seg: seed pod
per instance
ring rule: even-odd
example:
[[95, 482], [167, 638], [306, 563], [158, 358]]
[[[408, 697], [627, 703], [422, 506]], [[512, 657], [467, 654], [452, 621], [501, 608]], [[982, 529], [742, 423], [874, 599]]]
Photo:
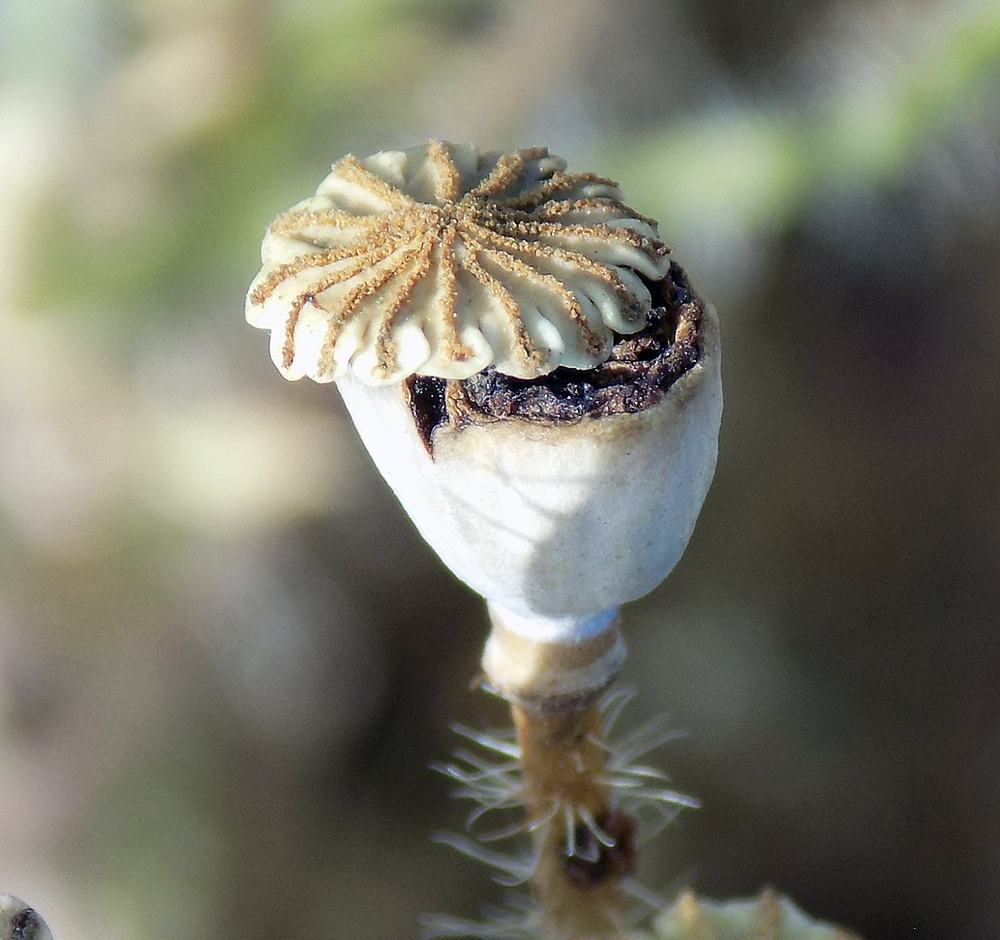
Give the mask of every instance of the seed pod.
[[0, 940], [52, 940], [52, 936], [45, 922], [33, 909], [18, 898], [8, 895], [0, 895]]
[[271, 331], [271, 355], [284, 376], [336, 382], [369, 453], [424, 537], [454, 573], [487, 599], [496, 622], [536, 640], [573, 643], [592, 634], [595, 617], [612, 624], [614, 607], [648, 593], [670, 572], [687, 543], [714, 471], [722, 399], [718, 326], [713, 308], [698, 297], [649, 220], [624, 204], [616, 183], [590, 174], [572, 174], [542, 147], [501, 155], [432, 141], [421, 148], [339, 160], [315, 195], [274, 220], [263, 239], [262, 269], [248, 291], [247, 320]]

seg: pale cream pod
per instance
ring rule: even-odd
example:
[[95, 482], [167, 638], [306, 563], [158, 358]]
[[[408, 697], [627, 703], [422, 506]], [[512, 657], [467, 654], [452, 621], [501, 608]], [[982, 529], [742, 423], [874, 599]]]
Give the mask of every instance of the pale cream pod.
[[715, 319], [706, 317], [702, 324], [706, 346], [700, 362], [679, 379], [657, 404], [636, 413], [544, 421], [515, 417], [460, 425], [445, 418], [425, 443], [412, 412], [414, 393], [411, 385], [370, 386], [350, 375], [338, 381], [340, 392], [375, 463], [423, 535], [452, 571], [493, 605], [523, 619], [554, 620], [583, 617], [643, 596], [657, 586], [677, 563], [689, 539], [714, 470], [720, 403]]
[[722, 401], [718, 328], [714, 310], [698, 298], [660, 239], [655, 223], [626, 206], [615, 183], [589, 174], [569, 174], [563, 161], [541, 148], [501, 155], [432, 141], [421, 148], [339, 160], [317, 193], [271, 223], [262, 246], [263, 268], [249, 289], [247, 320], [271, 331], [271, 354], [285, 377], [335, 381], [371, 456], [421, 533], [454, 573], [488, 600], [494, 628], [483, 658], [488, 680], [510, 698], [551, 708], [592, 695], [610, 681], [625, 655], [615, 616], [618, 605], [645, 595], [668, 575], [687, 544], [714, 472]]

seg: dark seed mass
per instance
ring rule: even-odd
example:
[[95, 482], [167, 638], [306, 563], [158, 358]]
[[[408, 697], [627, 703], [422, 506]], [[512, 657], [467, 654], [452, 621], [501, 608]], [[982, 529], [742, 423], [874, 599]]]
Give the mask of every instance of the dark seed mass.
[[700, 332], [704, 305], [691, 288], [684, 270], [673, 262], [663, 282], [645, 281], [654, 301], [644, 329], [632, 335], [614, 334], [615, 342], [608, 359], [588, 371], [561, 367], [536, 379], [519, 379], [500, 372], [491, 366], [465, 380], [451, 380], [415, 375], [406, 381], [411, 411], [424, 444], [431, 451], [434, 431], [445, 422], [456, 427], [514, 418], [549, 424], [640, 412], [658, 403], [673, 384], [700, 360]]

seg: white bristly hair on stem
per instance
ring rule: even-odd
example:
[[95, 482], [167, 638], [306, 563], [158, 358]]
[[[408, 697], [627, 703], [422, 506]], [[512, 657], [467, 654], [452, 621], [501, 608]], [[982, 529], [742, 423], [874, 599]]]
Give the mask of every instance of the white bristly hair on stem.
[[[640, 841], [652, 840], [684, 808], [700, 808], [700, 802], [694, 798], [674, 790], [656, 786], [660, 783], [669, 783], [671, 778], [659, 769], [634, 762], [671, 741], [684, 737], [684, 732], [669, 728], [664, 716], [657, 716], [615, 741], [613, 731], [622, 710], [635, 697], [635, 690], [628, 688], [622, 688], [608, 692], [601, 704], [604, 719], [602, 725], [603, 745], [608, 751], [606, 772], [599, 780], [610, 787], [617, 807], [636, 819], [639, 824]], [[656, 817], [655, 822], [649, 822], [642, 816], [650, 810]]]
[[[587, 807], [553, 798], [549, 809], [531, 817], [521, 751], [514, 731], [478, 731], [455, 724], [453, 730], [481, 750], [457, 749], [451, 761], [433, 767], [459, 785], [451, 795], [475, 804], [466, 821], [467, 836], [448, 833], [437, 834], [434, 839], [493, 869], [495, 881], [509, 888], [530, 883], [537, 872], [545, 831], [558, 819], [565, 838], [564, 857], [596, 865], [604, 849], [613, 849], [619, 837], [606, 831]], [[621, 714], [635, 695], [629, 688], [608, 692], [600, 703], [600, 734], [588, 736], [590, 742], [606, 753], [605, 769], [596, 782], [608, 789], [608, 808], [625, 814], [637, 824], [641, 841], [653, 837], [684, 808], [697, 808], [698, 800], [661, 785], [670, 781], [665, 773], [638, 761], [652, 751], [682, 736], [658, 717], [616, 738], [615, 731]], [[541, 916], [527, 896], [514, 896], [511, 908], [497, 911], [481, 922], [447, 916], [424, 919], [424, 937], [477, 937], [486, 940], [519, 940], [538, 937]], [[661, 909], [664, 901], [628, 876], [621, 879], [624, 892], [647, 908]], [[490, 845], [528, 834], [533, 837], [526, 847], [508, 853], [497, 851]], [[500, 827], [480, 830], [482, 817], [495, 814], [508, 817]]]
[[[635, 816], [646, 810], [653, 809], [657, 817], [654, 832], [645, 828], [639, 833], [644, 840], [652, 838], [684, 808], [700, 808], [698, 799], [656, 784], [668, 783], [670, 778], [663, 771], [635, 761], [668, 743], [683, 737], [684, 733], [668, 726], [664, 716], [658, 716], [619, 738], [614, 738], [614, 729], [623, 710], [635, 697], [634, 689], [622, 688], [607, 693], [599, 704], [602, 715], [602, 735], [589, 738], [607, 752], [606, 772], [598, 780], [610, 788], [614, 807]], [[451, 729], [484, 750], [508, 758], [502, 761], [493, 761], [464, 749], [456, 749], [453, 756], [458, 763], [433, 764], [432, 768], [462, 785], [451, 794], [457, 798], [471, 800], [477, 805], [466, 820], [466, 828], [479, 842], [494, 842], [536, 829], [560, 811], [577, 814], [599, 842], [610, 846], [615, 841], [602, 832], [588, 811], [554, 805], [548, 817], [526, 824], [522, 821], [497, 831], [474, 832], [474, 825], [489, 812], [523, 809], [523, 780], [519, 749], [512, 730], [481, 732], [456, 724]]]
[[433, 940], [437, 938], [453, 938], [464, 937], [482, 940], [538, 940], [542, 926], [540, 915], [526, 895], [513, 894], [507, 898], [506, 906], [489, 906], [484, 911], [484, 920], [478, 921], [443, 915], [421, 917], [421, 940]]

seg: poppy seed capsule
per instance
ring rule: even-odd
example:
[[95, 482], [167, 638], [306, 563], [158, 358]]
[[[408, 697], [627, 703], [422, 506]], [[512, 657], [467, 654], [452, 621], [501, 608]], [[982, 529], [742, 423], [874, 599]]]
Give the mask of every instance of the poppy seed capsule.
[[[487, 599], [495, 627], [484, 661], [488, 679], [509, 697], [529, 699], [543, 678], [566, 673], [538, 695], [572, 697], [607, 683], [623, 656], [614, 612], [618, 605], [645, 595], [665, 578], [684, 550], [713, 475], [722, 402], [717, 319], [669, 257], [653, 222], [623, 204], [617, 184], [590, 174], [565, 173], [565, 162], [540, 148], [502, 155], [433, 141], [417, 149], [339, 160], [315, 196], [275, 219], [264, 238], [261, 271], [248, 292], [247, 321], [270, 331], [272, 356], [285, 377], [335, 381], [372, 459], [428, 543], [456, 575]], [[592, 663], [564, 653], [585, 643], [595, 651]]]

